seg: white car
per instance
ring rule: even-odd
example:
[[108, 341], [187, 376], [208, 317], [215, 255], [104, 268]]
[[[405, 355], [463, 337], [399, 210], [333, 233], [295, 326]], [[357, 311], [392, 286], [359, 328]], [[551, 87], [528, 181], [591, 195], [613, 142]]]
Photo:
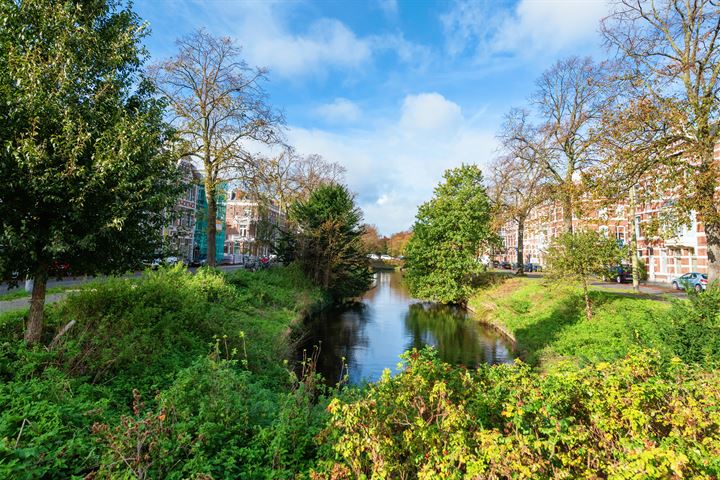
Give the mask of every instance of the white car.
[[380, 258], [382, 260], [393, 260], [393, 257], [385, 254], [386, 255], [381, 255]]

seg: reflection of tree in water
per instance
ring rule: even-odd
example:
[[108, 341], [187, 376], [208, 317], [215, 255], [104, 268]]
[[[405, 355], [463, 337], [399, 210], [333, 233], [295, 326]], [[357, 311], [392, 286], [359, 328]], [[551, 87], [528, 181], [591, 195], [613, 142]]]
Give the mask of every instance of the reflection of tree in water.
[[417, 303], [409, 306], [408, 312], [405, 318], [405, 326], [411, 337], [411, 342], [408, 348], [421, 348], [425, 345], [431, 345], [437, 348], [440, 358], [449, 363], [475, 366], [481, 363], [497, 363], [507, 357], [507, 349], [505, 343], [495, 334], [481, 330], [480, 326], [466, 314], [463, 310], [456, 307], [425, 303]]
[[353, 356], [354, 350], [358, 347], [368, 347], [369, 339], [364, 334], [364, 328], [369, 319], [367, 305], [358, 302], [339, 308], [328, 309], [315, 316], [307, 325], [308, 331], [305, 336], [306, 341], [301, 344], [300, 354], [304, 348], [310, 354], [317, 343], [317, 339], [325, 339], [320, 346], [321, 351], [318, 360], [317, 371], [323, 375], [329, 385], [334, 385], [339, 381], [344, 358], [349, 370], [357, 369]]
[[405, 302], [412, 298], [409, 293], [406, 285], [403, 279], [402, 273], [394, 271], [379, 271], [375, 273], [375, 286], [369, 290], [364, 294], [363, 298], [366, 303], [371, 303], [384, 300], [380, 297], [387, 296], [387, 300], [397, 302]]

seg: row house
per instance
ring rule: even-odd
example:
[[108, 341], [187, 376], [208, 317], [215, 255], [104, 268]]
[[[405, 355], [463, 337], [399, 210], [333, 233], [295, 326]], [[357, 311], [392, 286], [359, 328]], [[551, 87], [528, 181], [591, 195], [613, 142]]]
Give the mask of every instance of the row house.
[[239, 189], [230, 192], [226, 207], [225, 223], [226, 235], [224, 248], [225, 258], [234, 263], [238, 261], [240, 256], [247, 255], [258, 257], [271, 255], [272, 246], [278, 237], [280, 229], [284, 228], [286, 221], [286, 215], [278, 205], [274, 203], [261, 202]]
[[[183, 159], [177, 164], [188, 187], [178, 199], [171, 215], [172, 220], [163, 228], [162, 233], [168, 251], [187, 263], [203, 262], [207, 257], [207, 203], [203, 181], [203, 177], [189, 159]], [[220, 263], [223, 259], [223, 249], [225, 230], [225, 200], [224, 186], [218, 195], [216, 247], [216, 262]]]
[[[708, 273], [707, 243], [702, 222], [694, 212], [673, 230], [657, 231], [657, 225], [662, 223], [661, 218], [671, 212], [672, 198], [639, 203], [636, 208], [636, 222], [629, 218], [629, 205], [623, 201], [610, 208], [585, 208], [581, 219], [574, 215], [573, 222], [574, 229], [587, 228], [603, 232], [608, 236], [615, 238], [622, 246], [630, 242], [634, 228], [637, 239], [637, 254], [645, 266], [650, 281], [670, 283], [673, 278], [689, 272]], [[524, 253], [522, 261], [544, 265], [547, 248], [552, 240], [564, 231], [562, 206], [549, 202], [535, 209], [525, 224], [524, 233]], [[509, 221], [499, 232], [505, 246], [495, 259], [501, 261], [517, 262], [517, 224]]]
[[199, 186], [201, 176], [195, 167], [190, 161], [184, 159], [179, 162], [178, 166], [183, 175], [183, 180], [188, 186], [184, 193], [178, 198], [171, 215], [172, 220], [163, 228], [162, 233], [167, 249], [180, 258], [190, 261], [194, 258], [196, 219], [196, 214], [198, 206]]

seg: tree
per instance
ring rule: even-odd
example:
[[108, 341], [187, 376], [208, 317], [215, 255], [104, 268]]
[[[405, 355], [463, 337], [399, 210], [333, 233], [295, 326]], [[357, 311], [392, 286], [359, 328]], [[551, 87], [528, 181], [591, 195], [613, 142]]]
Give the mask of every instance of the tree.
[[606, 65], [595, 64], [590, 58], [570, 57], [560, 61], [543, 73], [536, 83], [536, 90], [530, 99], [540, 120], [539, 125], [531, 125], [530, 112], [520, 109], [513, 109], [507, 117], [501, 137], [502, 142], [506, 149], [517, 153], [522, 152], [521, 157], [531, 158], [543, 168], [552, 184], [555, 197], [562, 204], [564, 227], [570, 233], [573, 229], [572, 218], [578, 207], [577, 202], [580, 193], [578, 187], [578, 174], [596, 161], [595, 150], [596, 138], [593, 127], [603, 113], [612, 103], [612, 97], [604, 87], [606, 83]]
[[720, 112], [720, 7], [715, 0], [616, 0], [611, 15], [603, 21], [602, 30], [608, 46], [617, 52], [623, 75], [617, 79], [633, 92], [623, 106], [624, 114], [615, 126], [621, 134], [633, 135], [637, 131], [652, 134], [653, 141], [642, 148], [652, 147], [649, 155], [633, 155], [633, 165], [638, 175], [650, 174], [667, 186], [665, 193], [676, 195], [675, 208], [687, 215], [693, 210], [699, 213], [704, 223], [708, 246], [709, 276], [711, 280], [720, 279], [720, 203], [718, 196], [720, 164], [714, 157], [714, 148], [720, 139], [718, 124]]
[[362, 237], [364, 249], [367, 253], [384, 254], [387, 252], [387, 238], [380, 236], [377, 229], [374, 225], [366, 225], [364, 227], [364, 233]]
[[[258, 202], [260, 218], [270, 218], [271, 205], [286, 213], [290, 205], [298, 201], [306, 201], [315, 189], [322, 185], [330, 185], [343, 181], [345, 170], [340, 164], [326, 161], [318, 154], [300, 155], [291, 147], [285, 146], [279, 154], [271, 156], [255, 155], [252, 162], [247, 164], [239, 184], [247, 194]], [[295, 231], [297, 226], [291, 218], [286, 218], [283, 224], [264, 221], [258, 223], [257, 240], [268, 244], [276, 255], [284, 262], [289, 263], [295, 258]]]
[[204, 172], [205, 191], [208, 207], [208, 228], [207, 257], [209, 266], [215, 265], [217, 205], [220, 185], [231, 179], [245, 168], [252, 158], [245, 148], [248, 141], [272, 144], [279, 141], [279, 129], [284, 119], [271, 108], [261, 82], [266, 79], [267, 70], [249, 67], [241, 57], [241, 50], [229, 37], [216, 38], [201, 29], [177, 41], [179, 52], [175, 57], [155, 65], [149, 70], [158, 88], [169, 100], [178, 132], [187, 144], [187, 153], [201, 161]]
[[328, 292], [335, 299], [349, 298], [361, 294], [369, 288], [371, 281], [371, 274], [368, 261], [362, 243], [363, 228], [361, 211], [355, 206], [353, 197], [344, 185], [321, 185], [310, 196], [308, 200], [295, 202], [290, 210], [290, 216], [298, 225], [298, 233], [295, 242], [297, 249], [296, 259], [310, 279]]
[[560, 282], [575, 281], [581, 285], [585, 302], [587, 319], [592, 319], [592, 305], [589, 294], [589, 281], [592, 276], [605, 276], [612, 267], [619, 264], [626, 255], [625, 248], [620, 246], [616, 240], [594, 231], [580, 231], [575, 233], [566, 232], [554, 239], [547, 253], [548, 270], [550, 278]]
[[307, 200], [313, 191], [322, 185], [340, 183], [344, 180], [345, 168], [335, 162], [326, 161], [322, 156], [316, 154], [300, 155], [291, 147], [285, 146], [279, 154], [271, 156], [255, 155], [253, 161], [247, 165], [244, 176], [240, 179], [243, 188], [253, 197], [264, 203], [275, 203], [285, 212], [289, 205], [298, 200]]
[[409, 231], [404, 231], [395, 233], [390, 236], [387, 241], [389, 254], [396, 257], [404, 256], [408, 242], [409, 242], [413, 234], [411, 230], [407, 230]]
[[548, 198], [545, 190], [546, 173], [540, 162], [535, 159], [535, 150], [520, 152], [508, 152], [503, 156], [498, 157], [491, 166], [492, 175], [490, 189], [494, 215], [501, 225], [508, 221], [514, 221], [517, 226], [517, 249], [518, 275], [524, 275], [524, 236], [525, 222], [535, 208]]
[[56, 262], [68, 263], [74, 272], [89, 274], [120, 272], [140, 264], [160, 247], [164, 212], [171, 207], [183, 187], [170, 151], [173, 134], [162, 121], [164, 104], [157, 100], [150, 84], [140, 74], [145, 55], [140, 42], [145, 32], [136, 14], [119, 2], [98, 0], [87, 2], [30, 0], [0, 3], [0, 114], [2, 118], [0, 160], [0, 276], [7, 281], [17, 271], [34, 279], [25, 339], [34, 344], [42, 337], [46, 283]]
[[448, 170], [443, 174], [444, 181], [436, 187], [433, 198], [428, 202], [420, 206], [413, 229], [413, 235], [406, 248], [406, 278], [412, 294], [418, 297], [445, 303], [464, 304], [471, 293], [473, 277], [482, 269], [477, 257], [482, 248], [496, 239], [491, 228], [490, 202], [483, 184], [483, 175], [476, 165], [464, 165], [458, 168]]

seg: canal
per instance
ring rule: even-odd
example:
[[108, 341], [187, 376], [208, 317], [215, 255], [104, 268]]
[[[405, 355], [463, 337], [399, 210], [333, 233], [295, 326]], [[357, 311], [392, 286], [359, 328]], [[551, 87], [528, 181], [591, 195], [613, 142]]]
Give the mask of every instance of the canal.
[[328, 309], [308, 319], [306, 335], [300, 343], [298, 357], [305, 351], [311, 355], [315, 346], [319, 347], [317, 370], [333, 385], [339, 380], [344, 364], [351, 384], [356, 384], [365, 381], [377, 381], [386, 367], [396, 374], [400, 354], [409, 349], [431, 345], [436, 348], [441, 359], [449, 363], [471, 367], [484, 363], [495, 364], [513, 361], [511, 343], [494, 330], [474, 320], [468, 312], [456, 307], [439, 305], [414, 299], [409, 294], [399, 272], [377, 272], [376, 285], [355, 303], [339, 308]]

